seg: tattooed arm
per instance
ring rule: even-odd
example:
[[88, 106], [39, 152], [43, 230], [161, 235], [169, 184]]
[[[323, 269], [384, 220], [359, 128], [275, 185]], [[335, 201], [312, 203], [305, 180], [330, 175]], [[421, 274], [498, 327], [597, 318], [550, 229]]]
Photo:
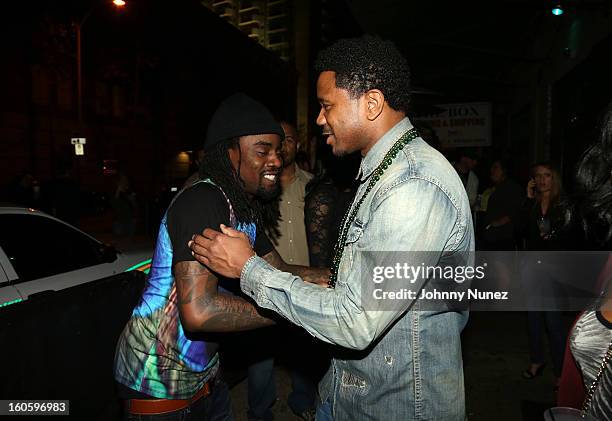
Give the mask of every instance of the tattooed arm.
[[217, 277], [204, 266], [196, 261], [182, 261], [174, 264], [174, 272], [177, 290], [177, 297], [181, 321], [186, 331], [225, 332], [249, 330], [274, 324], [274, 321], [261, 315], [253, 304], [240, 297], [219, 291]]
[[[194, 235], [188, 244], [196, 260], [220, 273], [231, 278], [239, 278], [242, 270], [248, 259], [255, 254], [245, 234], [228, 227], [221, 225], [222, 233], [211, 229], [205, 229], [202, 235]], [[330, 274], [329, 268], [318, 268], [286, 264], [276, 250], [272, 248], [272, 251], [261, 257], [271, 265], [284, 272], [288, 272], [301, 278], [303, 281], [327, 287]]]
[[290, 265], [284, 262], [282, 258], [275, 249], [271, 251], [271, 252], [261, 257], [264, 259], [271, 265], [284, 272], [288, 272], [300, 277], [303, 281], [327, 287], [329, 279], [330, 273], [329, 269], [325, 268], [319, 268], [295, 265]]

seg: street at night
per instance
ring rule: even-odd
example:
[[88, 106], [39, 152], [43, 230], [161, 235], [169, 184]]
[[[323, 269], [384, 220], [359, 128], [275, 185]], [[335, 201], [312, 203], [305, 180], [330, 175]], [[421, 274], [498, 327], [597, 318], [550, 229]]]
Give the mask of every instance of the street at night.
[[0, 71], [0, 338], [5, 365], [0, 386], [0, 416], [65, 416], [75, 420], [347, 421], [612, 420], [612, 16], [612, 0], [515, 0], [471, 2], [392, 0], [25, 0], [2, 5], [0, 43], [4, 59]]

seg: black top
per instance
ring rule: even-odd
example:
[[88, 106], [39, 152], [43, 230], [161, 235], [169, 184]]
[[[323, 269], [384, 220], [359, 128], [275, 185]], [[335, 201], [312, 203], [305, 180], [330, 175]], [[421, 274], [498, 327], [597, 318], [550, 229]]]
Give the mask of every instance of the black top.
[[536, 251], [559, 250], [564, 250], [566, 247], [567, 235], [564, 218], [564, 210], [558, 203], [550, 206], [546, 215], [542, 215], [540, 203], [533, 199], [526, 199], [523, 210], [523, 234], [526, 241], [526, 250]]
[[[171, 205], [168, 211], [167, 222], [168, 231], [173, 249], [173, 265], [181, 261], [195, 261], [187, 244], [194, 234], [201, 234], [204, 229], [211, 228], [220, 231], [220, 223], [230, 227], [230, 212], [228, 202], [219, 188], [209, 183], [199, 182], [183, 191]], [[263, 230], [258, 230], [253, 250], [261, 257], [273, 251], [273, 247]]]
[[524, 193], [520, 186], [510, 179], [506, 179], [497, 186], [488, 201], [487, 210], [485, 216], [485, 226], [502, 217], [506, 216], [510, 217], [511, 222], [499, 227], [492, 227], [487, 230], [485, 236], [487, 241], [492, 243], [513, 240], [515, 236], [515, 230], [518, 225], [517, 220], [520, 216], [522, 208]]
[[[181, 261], [195, 261], [187, 244], [193, 234], [200, 233], [206, 228], [220, 230], [219, 225], [224, 224], [230, 227], [229, 206], [227, 201], [219, 188], [209, 183], [201, 182], [188, 188], [179, 194], [168, 210], [167, 219], [168, 234], [173, 247], [173, 265]], [[273, 251], [273, 247], [263, 230], [258, 230], [254, 247], [254, 251], [261, 257]], [[121, 399], [153, 399], [152, 397], [141, 392], [136, 391], [119, 383], [116, 383], [118, 394]], [[239, 293], [239, 283], [235, 280], [229, 280], [218, 275], [219, 285], [230, 291]]]
[[314, 182], [305, 199], [305, 219], [309, 251], [310, 265], [314, 267], [330, 267], [333, 256], [333, 250], [335, 243], [339, 236], [340, 225], [344, 215], [351, 204], [355, 194], [355, 188], [336, 184], [330, 178]]

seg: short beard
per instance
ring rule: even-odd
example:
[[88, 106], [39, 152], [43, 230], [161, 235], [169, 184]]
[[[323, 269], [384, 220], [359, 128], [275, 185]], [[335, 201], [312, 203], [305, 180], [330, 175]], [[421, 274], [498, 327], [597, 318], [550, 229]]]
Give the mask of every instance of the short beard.
[[281, 188], [280, 183], [277, 183], [273, 189], [267, 190], [260, 185], [255, 193], [255, 197], [261, 201], [266, 202], [271, 201], [278, 198], [281, 192]]

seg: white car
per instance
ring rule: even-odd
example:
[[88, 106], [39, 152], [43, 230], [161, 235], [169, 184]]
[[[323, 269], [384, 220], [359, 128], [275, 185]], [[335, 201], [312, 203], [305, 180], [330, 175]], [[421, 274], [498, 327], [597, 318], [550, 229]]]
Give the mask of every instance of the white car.
[[128, 253], [121, 253], [112, 246], [106, 245], [80, 230], [66, 223], [40, 211], [23, 207], [0, 206], [0, 307], [23, 301], [34, 295], [63, 289], [108, 277], [125, 271], [136, 270], [148, 273], [151, 263], [152, 250], [135, 251]]

